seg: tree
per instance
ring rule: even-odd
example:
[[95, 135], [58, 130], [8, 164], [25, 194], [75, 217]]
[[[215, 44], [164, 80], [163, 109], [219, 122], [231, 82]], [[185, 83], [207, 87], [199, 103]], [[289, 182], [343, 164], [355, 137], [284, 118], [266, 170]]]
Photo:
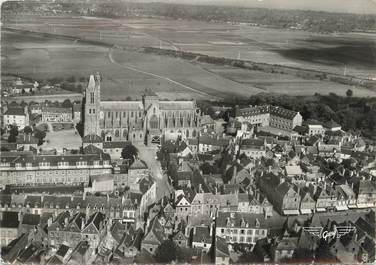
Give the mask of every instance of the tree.
[[8, 140], [8, 142], [12, 143], [16, 142], [18, 134], [18, 127], [14, 125], [12, 125], [10, 129]]
[[208, 163], [209, 162], [205, 162], [201, 165], [200, 166], [200, 170], [202, 170], [202, 172], [204, 175], [213, 174], [214, 174], [214, 170], [213, 166]]
[[128, 164], [132, 164], [137, 156], [138, 154], [138, 150], [135, 146], [131, 144], [127, 144], [123, 149], [121, 153], [121, 157], [124, 159], [129, 159], [130, 163]]
[[347, 97], [351, 97], [353, 95], [353, 91], [350, 89], [349, 88], [346, 92]]
[[173, 185], [176, 189], [178, 185], [178, 165], [174, 162], [172, 162], [168, 164], [168, 166], [167, 175], [172, 179]]
[[34, 138], [35, 136], [38, 140], [38, 146], [42, 145], [44, 141], [45, 136], [46, 138], [46, 133], [45, 131], [41, 131], [36, 129], [34, 133]]
[[169, 263], [177, 259], [179, 255], [179, 249], [173, 241], [169, 240], [164, 240], [161, 245], [160, 244], [156, 250], [155, 257], [158, 263]]
[[33, 130], [30, 126], [26, 126], [24, 129], [24, 133], [26, 134], [30, 134], [34, 131]]
[[67, 108], [72, 108], [72, 104], [70, 100], [69, 99], [65, 99], [62, 104], [62, 107]]
[[82, 121], [79, 121], [76, 125], [76, 129], [80, 136], [83, 137], [84, 137], [84, 125]]

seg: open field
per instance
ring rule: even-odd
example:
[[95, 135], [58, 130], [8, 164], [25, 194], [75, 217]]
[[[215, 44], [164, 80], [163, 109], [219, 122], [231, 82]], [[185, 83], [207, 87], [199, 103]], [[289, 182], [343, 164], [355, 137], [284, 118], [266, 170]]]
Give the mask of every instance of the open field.
[[303, 79], [292, 75], [273, 73], [268, 73], [260, 71], [253, 71], [226, 66], [207, 64], [201, 64], [201, 67], [211, 72], [239, 83], [251, 85], [257, 88], [261, 89], [265, 92], [294, 95], [306, 95], [318, 93], [324, 95], [330, 93], [334, 93], [341, 96], [346, 96], [346, 91], [350, 88], [352, 89], [355, 97], [372, 97], [376, 96], [376, 91], [372, 91], [368, 89], [361, 87], [350, 86], [337, 83], [317, 80]]
[[[197, 99], [204, 98], [210, 98], [214, 99], [234, 95], [240, 96], [244, 95], [248, 96], [263, 91], [250, 85], [241, 84], [208, 72], [201, 68], [184, 61], [177, 59], [145, 54], [133, 51], [114, 50], [104, 47], [79, 43], [61, 39], [57, 40], [47, 37], [35, 36], [2, 31], [2, 48], [3, 53], [2, 68], [4, 72], [15, 73], [36, 79], [43, 80], [55, 77], [67, 78], [73, 75], [77, 78], [86, 77], [91, 73], [98, 71], [103, 74], [102, 93], [102, 99], [112, 99], [139, 98], [145, 89], [151, 88], [165, 98], [172, 99], [193, 98]], [[227, 92], [229, 87], [233, 88], [232, 92]]]
[[[99, 41], [120, 46], [127, 49], [109, 48], [103, 45], [90, 44], [72, 39], [56, 38], [49, 36], [2, 31], [2, 71], [41, 80], [57, 77], [65, 79], [73, 75], [77, 78], [86, 77], [91, 73], [98, 71], [103, 75], [102, 90], [102, 99], [112, 99], [139, 98], [144, 90], [151, 88], [162, 98], [171, 99], [215, 99], [236, 96], [246, 97], [261, 92], [284, 93], [296, 95], [311, 95], [317, 93], [327, 94], [333, 92], [343, 96], [350, 87], [354, 92], [354, 96], [376, 96], [376, 92], [365, 89], [317, 80], [309, 80], [290, 75], [285, 75], [247, 70], [225, 66], [208, 64], [156, 55], [140, 53], [137, 49], [144, 46], [152, 46], [170, 49], [179, 49], [205, 53], [210, 55], [231, 57], [271, 63], [306, 67], [311, 65], [314, 69], [343, 72], [343, 64], [339, 67], [333, 62], [317, 65], [305, 57], [303, 62], [298, 59], [289, 59], [290, 55], [282, 55], [282, 50], [303, 49], [311, 38], [331, 38], [298, 31], [277, 31], [273, 29], [259, 28], [242, 25], [216, 24], [212, 23], [146, 19], [114, 19], [73, 17], [25, 17], [12, 24], [4, 25], [29, 30], [71, 36], [82, 39]], [[357, 74], [359, 69], [359, 74], [366, 75], [376, 74], [375, 67], [371, 65], [372, 57], [359, 52], [353, 54], [357, 59], [349, 62], [346, 68], [347, 74]], [[328, 40], [312, 42], [314, 46], [309, 44], [310, 49], [316, 47], [329, 48], [336, 44]], [[375, 36], [364, 34], [358, 34], [356, 39], [368, 43]], [[347, 33], [346, 38], [354, 36]]]
[[294, 30], [285, 30], [250, 26], [245, 24], [235, 25], [230, 24], [150, 18], [130, 19], [119, 19], [76, 17], [25, 17], [18, 19], [17, 23], [7, 23], [6, 26], [14, 27], [32, 30], [80, 37], [93, 40], [99, 40], [118, 45], [137, 48], [146, 46], [161, 47], [167, 49], [176, 49], [210, 55], [218, 57], [237, 58], [259, 62], [305, 68], [341, 74], [346, 74], [364, 78], [376, 77], [376, 34], [343, 33], [326, 35]]

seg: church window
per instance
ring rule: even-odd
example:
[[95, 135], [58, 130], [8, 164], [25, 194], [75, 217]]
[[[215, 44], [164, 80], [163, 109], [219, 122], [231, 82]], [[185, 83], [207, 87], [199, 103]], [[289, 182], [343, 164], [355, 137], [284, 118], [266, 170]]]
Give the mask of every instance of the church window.
[[117, 119], [118, 117], [118, 112], [115, 112], [115, 115]]
[[134, 114], [132, 110], [131, 114], [131, 118], [133, 118]]
[[115, 137], [119, 137], [120, 133], [119, 130], [115, 130]]
[[111, 113], [109, 111], [108, 113], [108, 118], [112, 117], [111, 116]]
[[127, 133], [128, 135], [127, 130], [123, 130], [123, 137], [126, 138], [127, 138]]
[[126, 112], [123, 112], [123, 117], [127, 116], [126, 115]]
[[186, 136], [188, 139], [189, 135], [189, 130], [186, 130]]
[[150, 128], [153, 129], [158, 129], [158, 119], [156, 115], [152, 115], [150, 119]]
[[94, 92], [90, 92], [90, 103], [93, 104], [94, 104]]
[[93, 114], [95, 114], [95, 109], [91, 110], [93, 111]]
[[196, 130], [193, 130], [192, 135], [192, 137], [196, 137]]
[[142, 134], [140, 134], [140, 139], [142, 139]]
[[89, 109], [89, 114], [91, 114], [91, 109]]
[[154, 106], [153, 110], [153, 114], [157, 113], [156, 112], [156, 108]]
[[136, 134], [133, 134], [133, 139], [137, 138], [136, 137]]
[[141, 118], [142, 112], [140, 110], [139, 115], [140, 119]]

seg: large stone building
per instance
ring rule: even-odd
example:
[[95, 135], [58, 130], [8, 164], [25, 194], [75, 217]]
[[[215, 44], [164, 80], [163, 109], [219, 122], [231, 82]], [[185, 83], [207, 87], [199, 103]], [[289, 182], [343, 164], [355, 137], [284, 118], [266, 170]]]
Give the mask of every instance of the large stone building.
[[0, 185], [31, 185], [54, 184], [71, 184], [88, 183], [90, 175], [108, 174], [112, 172], [112, 167], [109, 155], [105, 154], [90, 154], [68, 155], [45, 155], [23, 154], [8, 152], [1, 152], [0, 169]]
[[102, 101], [100, 97], [100, 75], [90, 75], [88, 86], [86, 90], [84, 103], [85, 105], [84, 112], [84, 135], [95, 134], [100, 136], [105, 141], [122, 141], [143, 142], [157, 139], [164, 134], [180, 134], [183, 138], [188, 137], [194, 137], [198, 135], [201, 115], [199, 110], [196, 105], [195, 101], [160, 101], [157, 95], [149, 91], [144, 94], [141, 101]]
[[247, 121], [253, 125], [262, 126], [268, 126], [284, 130], [291, 130], [298, 126], [302, 126], [302, 117], [299, 112], [292, 111], [281, 107], [269, 105], [261, 105], [259, 106], [251, 106], [248, 108], [239, 109], [238, 107], [236, 110], [236, 116], [243, 116]]

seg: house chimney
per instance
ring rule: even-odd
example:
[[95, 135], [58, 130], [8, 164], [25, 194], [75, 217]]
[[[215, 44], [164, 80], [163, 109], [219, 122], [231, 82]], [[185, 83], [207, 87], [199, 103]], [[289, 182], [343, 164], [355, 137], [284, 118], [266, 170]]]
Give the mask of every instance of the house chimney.
[[21, 223], [23, 218], [23, 215], [21, 211], [19, 212], [18, 213], [18, 219], [19, 223]]
[[214, 226], [213, 222], [210, 226], [210, 230], [209, 233], [212, 238], [213, 236], [213, 229], [214, 231], [213, 226]]
[[85, 225], [85, 217], [81, 218], [81, 230], [83, 230]]
[[233, 179], [235, 179], [237, 174], [237, 166], [238, 165], [234, 164], [233, 175]]
[[50, 227], [52, 223], [52, 217], [50, 217], [49, 219], [48, 217], [47, 223], [47, 227]]

